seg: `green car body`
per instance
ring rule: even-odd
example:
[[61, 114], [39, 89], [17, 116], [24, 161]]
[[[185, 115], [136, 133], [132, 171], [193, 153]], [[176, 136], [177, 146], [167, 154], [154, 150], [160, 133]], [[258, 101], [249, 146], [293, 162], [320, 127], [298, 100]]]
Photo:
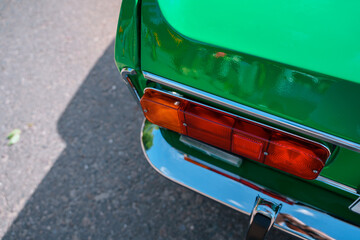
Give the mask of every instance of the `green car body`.
[[[245, 159], [239, 169], [213, 160], [205, 154], [188, 147], [179, 141], [179, 134], [165, 129], [159, 129], [147, 122], [144, 128], [145, 133], [142, 140], [146, 151], [153, 147], [156, 141], [151, 139], [152, 131], [159, 132], [169, 146], [207, 161], [212, 161], [216, 166], [281, 195], [326, 213], [352, 226], [360, 226], [360, 214], [348, 208], [359, 197], [360, 183], [360, 102], [357, 98], [360, 94], [360, 16], [358, 12], [360, 1], [350, 0], [345, 3], [333, 0], [323, 0], [317, 1], [303, 0], [292, 3], [283, 0], [271, 1], [259, 1], [229, 0], [224, 2], [200, 0], [196, 1], [184, 0], [123, 0], [115, 44], [115, 61], [119, 70], [126, 68], [134, 69], [136, 74], [129, 76], [136, 95], [142, 96], [145, 88], [149, 87], [178, 92], [189, 99], [290, 132], [326, 145], [331, 150], [331, 155], [320, 175], [328, 181], [311, 181], [301, 179]], [[179, 89], [151, 80], [145, 73], [150, 73], [230, 101], [314, 130], [343, 141], [329, 140], [284, 125], [280, 125], [268, 118], [259, 119], [255, 114], [248, 114]]]

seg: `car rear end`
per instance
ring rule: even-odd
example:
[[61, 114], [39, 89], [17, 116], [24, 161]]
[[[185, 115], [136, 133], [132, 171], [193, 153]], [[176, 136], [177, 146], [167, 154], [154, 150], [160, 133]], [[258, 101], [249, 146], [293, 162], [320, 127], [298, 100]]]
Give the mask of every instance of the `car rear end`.
[[360, 33], [358, 26], [360, 19], [355, 10], [358, 3], [353, 1], [345, 7], [338, 1], [322, 1], [315, 3], [303, 0], [295, 4], [277, 0], [270, 5], [267, 1], [253, 2], [228, 0], [221, 4], [210, 1], [123, 0], [115, 45], [115, 60], [123, 79], [141, 108], [146, 118], [143, 125], [141, 139], [144, 153], [148, 161], [159, 173], [172, 180], [250, 216], [247, 239], [262, 239], [272, 226], [276, 227], [304, 239], [356, 239], [360, 234], [360, 212], [359, 197], [360, 175], [360, 103], [358, 99], [360, 91], [360, 51], [359, 47]]

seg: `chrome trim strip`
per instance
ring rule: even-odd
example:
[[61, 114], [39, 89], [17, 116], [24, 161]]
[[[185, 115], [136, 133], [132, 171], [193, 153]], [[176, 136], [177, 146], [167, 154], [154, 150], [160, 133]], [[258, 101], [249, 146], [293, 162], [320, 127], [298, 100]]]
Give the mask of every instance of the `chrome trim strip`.
[[[191, 189], [214, 200], [245, 214], [250, 215], [253, 209], [255, 200], [257, 196], [277, 204], [283, 204], [273, 226], [303, 239], [350, 239], [354, 236], [360, 236], [360, 228], [354, 225], [345, 222], [319, 210], [296, 202], [287, 203], [274, 198], [238, 182], [184, 160], [184, 154], [171, 146], [163, 137], [159, 128], [152, 124], [144, 120], [140, 136], [142, 149], [149, 164], [159, 173], [165, 177], [181, 185]], [[147, 144], [146, 150], [142, 135], [146, 128], [147, 139], [151, 139], [152, 145]]]
[[316, 179], [317, 181], [322, 182], [328, 185], [330, 185], [334, 187], [358, 196], [360, 196], [360, 194], [353, 188], [337, 182], [322, 176], [318, 176]]
[[139, 102], [140, 102], [140, 98], [135, 87], [134, 86], [131, 80], [128, 76], [131, 75], [135, 75], [136, 73], [136, 71], [134, 69], [130, 68], [123, 68], [120, 73], [121, 79], [123, 80], [138, 104], [140, 105]]
[[352, 203], [349, 207], [350, 210], [358, 214], [360, 214], [360, 197]]
[[249, 115], [287, 128], [313, 137], [321, 140], [353, 150], [360, 153], [360, 144], [338, 137], [332, 135], [288, 120], [253, 108], [218, 96], [200, 90], [165, 78], [145, 71], [142, 72], [145, 78], [152, 81], [178, 90], [192, 95], [203, 99], [223, 106]]
[[242, 163], [242, 158], [239, 157], [214, 147], [191, 138], [184, 135], [181, 135], [179, 141], [192, 148], [194, 148], [210, 156], [223, 162], [231, 165], [239, 168]]

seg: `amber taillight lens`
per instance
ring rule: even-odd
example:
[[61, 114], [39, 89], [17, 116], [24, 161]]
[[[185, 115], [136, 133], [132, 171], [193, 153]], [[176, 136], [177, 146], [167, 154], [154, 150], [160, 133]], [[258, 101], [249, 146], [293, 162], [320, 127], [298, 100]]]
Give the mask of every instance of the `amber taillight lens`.
[[149, 93], [145, 94], [152, 97], [143, 97], [141, 100], [141, 105], [144, 111], [146, 118], [151, 122], [165, 128], [181, 133], [183, 128], [183, 123], [179, 117], [179, 114], [183, 104], [183, 102], [178, 100], [176, 97], [159, 92], [155, 91], [151, 91], [151, 93], [147, 91]]
[[248, 120], [213, 108], [160, 91], [153, 89], [146, 89], [144, 94], [140, 101], [145, 117], [152, 123], [188, 136], [233, 153], [256, 161], [280, 170], [297, 176], [306, 179], [314, 179], [318, 176], [330, 154], [329, 150], [321, 144]]

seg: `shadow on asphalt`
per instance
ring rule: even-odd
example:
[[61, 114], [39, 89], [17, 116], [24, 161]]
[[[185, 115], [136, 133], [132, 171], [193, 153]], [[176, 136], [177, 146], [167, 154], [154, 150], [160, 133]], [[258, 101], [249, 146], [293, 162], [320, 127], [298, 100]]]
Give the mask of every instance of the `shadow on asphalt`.
[[[143, 117], [124, 84], [120, 80], [113, 58], [114, 43], [112, 42], [90, 72], [58, 121], [58, 132], [66, 143], [66, 147], [37, 188], [6, 234], [3, 239], [174, 239], [241, 239], [247, 226], [248, 217], [169, 181], [156, 173], [148, 164], [142, 154], [139, 140], [140, 128]], [[269, 235], [269, 239], [287, 239], [276, 230]]]

